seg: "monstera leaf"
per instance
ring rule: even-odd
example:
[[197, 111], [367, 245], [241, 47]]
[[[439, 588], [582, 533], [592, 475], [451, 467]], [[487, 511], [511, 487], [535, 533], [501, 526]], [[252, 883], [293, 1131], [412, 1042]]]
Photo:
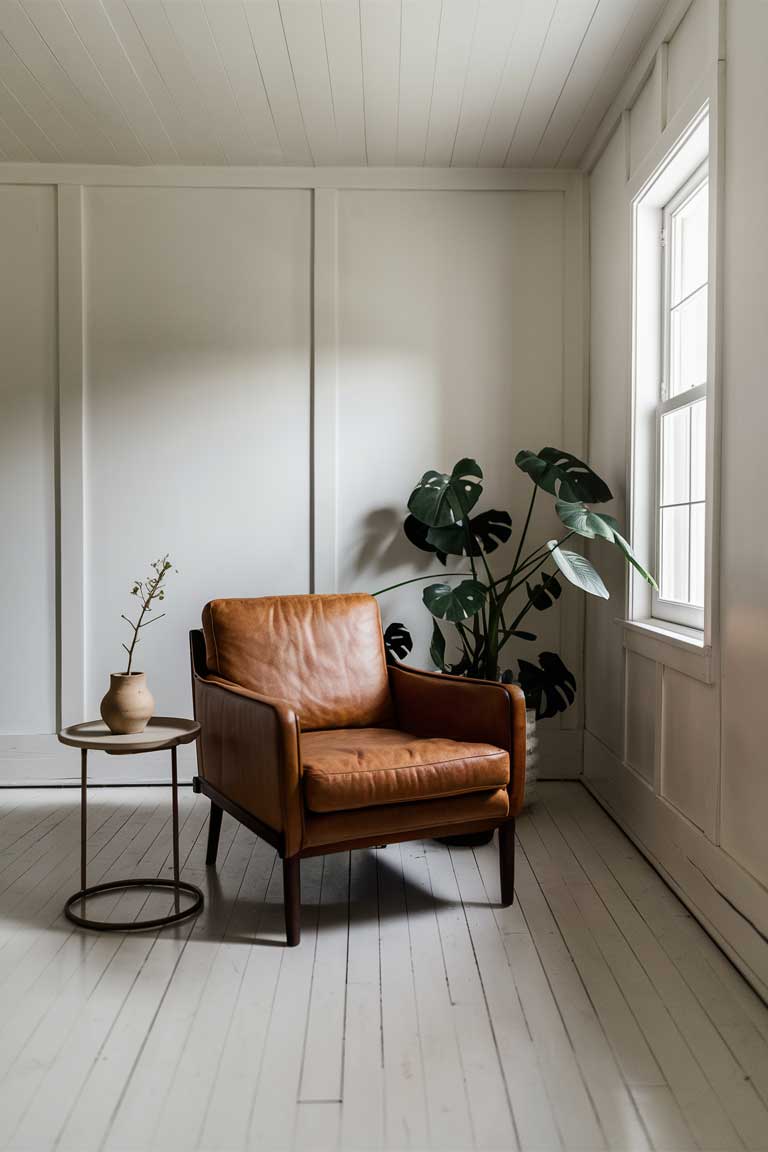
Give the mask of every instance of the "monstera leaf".
[[610, 594], [598, 573], [585, 557], [577, 553], [560, 548], [556, 540], [550, 540], [547, 545], [558, 568], [568, 581], [589, 594], [608, 599]]
[[423, 551], [434, 554], [441, 563], [445, 564], [447, 559], [446, 552], [441, 550], [430, 541], [429, 535], [432, 530], [410, 513], [406, 518], [403, 524], [403, 530], [408, 540], [416, 547]]
[[487, 594], [487, 587], [474, 579], [468, 579], [455, 586], [442, 583], [430, 585], [423, 591], [423, 601], [433, 616], [453, 622], [463, 622], [478, 613], [484, 605]]
[[404, 659], [413, 649], [413, 640], [407, 628], [402, 623], [394, 622], [384, 630], [384, 643], [386, 652], [392, 655], [398, 660]]
[[588, 503], [600, 503], [612, 500], [612, 493], [606, 484], [590, 467], [570, 453], [550, 447], [544, 447], [538, 454], [524, 449], [515, 456], [515, 464], [530, 476], [533, 481], [544, 490], [566, 501], [584, 501]]
[[600, 538], [605, 539], [617, 546], [628, 560], [648, 583], [657, 588], [656, 582], [649, 572], [638, 561], [631, 547], [623, 535], [619, 523], [609, 514], [595, 512], [585, 507], [582, 503], [557, 500], [555, 505], [557, 513], [563, 523], [573, 531], [588, 539]]
[[576, 680], [557, 654], [549, 652], [539, 653], [539, 666], [523, 660], [519, 660], [519, 682], [525, 694], [527, 703], [535, 709], [537, 719], [549, 718], [567, 709], [575, 698]]
[[432, 528], [446, 527], [462, 520], [476, 504], [482, 492], [482, 485], [477, 482], [483, 478], [482, 471], [475, 460], [464, 458], [456, 464], [450, 476], [433, 470], [425, 472], [408, 501], [408, 509], [418, 520]]
[[533, 607], [539, 611], [543, 611], [551, 607], [556, 599], [560, 597], [562, 589], [560, 583], [555, 575], [543, 573], [541, 581], [533, 585], [526, 581], [526, 587]]
[[593, 511], [580, 502], [574, 502], [558, 499], [555, 503], [556, 512], [563, 523], [573, 531], [586, 538], [592, 539], [599, 537], [613, 542], [614, 532], [608, 522], [608, 518], [597, 512]]
[[614, 536], [613, 542], [620, 550], [628, 561], [651, 586], [658, 591], [658, 584], [654, 578], [640, 563], [637, 559], [630, 545], [623, 535], [619, 523], [612, 517], [606, 514], [602, 517], [611, 529], [612, 528]]
[[442, 553], [458, 556], [466, 555], [479, 556], [481, 552], [489, 553], [495, 550], [499, 544], [507, 541], [511, 534], [511, 518], [508, 512], [491, 509], [469, 519], [469, 527], [472, 539], [471, 552], [467, 553], [467, 535], [463, 522], [444, 527], [434, 527], [426, 530], [426, 541], [436, 551], [439, 559]]
[[470, 527], [473, 534], [479, 540], [484, 552], [489, 553], [495, 551], [499, 544], [504, 543], [510, 539], [512, 519], [509, 513], [502, 510], [490, 509], [470, 519]]

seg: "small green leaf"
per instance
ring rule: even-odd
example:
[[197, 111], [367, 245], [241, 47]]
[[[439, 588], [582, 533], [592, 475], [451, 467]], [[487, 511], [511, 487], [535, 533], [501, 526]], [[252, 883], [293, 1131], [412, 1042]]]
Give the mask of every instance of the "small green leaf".
[[463, 581], [455, 587], [444, 583], [430, 585], [423, 591], [423, 601], [433, 616], [453, 622], [462, 622], [472, 617], [482, 609], [487, 595], [487, 587], [477, 580], [469, 579]]
[[560, 548], [556, 540], [550, 540], [547, 545], [558, 568], [564, 577], [577, 587], [588, 593], [605, 599], [609, 599], [609, 593], [599, 574], [585, 557], [577, 553]]

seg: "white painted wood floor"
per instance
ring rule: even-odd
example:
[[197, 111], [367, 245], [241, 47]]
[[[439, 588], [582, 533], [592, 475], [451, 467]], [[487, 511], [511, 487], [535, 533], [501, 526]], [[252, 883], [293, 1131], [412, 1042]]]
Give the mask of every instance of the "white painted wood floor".
[[[195, 922], [157, 934], [101, 935], [74, 930], [61, 914], [63, 900], [79, 883], [79, 794], [74, 789], [0, 792], [0, 1147], [19, 1150], [270, 1149], [768, 1149], [768, 1010], [624, 836], [578, 784], [543, 784], [533, 811], [519, 820], [516, 905], [500, 909], [495, 845], [476, 851], [416, 843], [311, 860], [303, 863], [303, 939], [299, 949], [283, 948], [281, 873], [271, 848], [225, 816], [217, 874], [203, 867], [208, 803], [184, 789], [182, 797], [184, 875], [206, 889], [206, 910]], [[89, 880], [170, 873], [169, 793], [163, 788], [91, 790]], [[168, 905], [167, 897], [134, 893], [102, 898], [99, 913], [120, 921]]]

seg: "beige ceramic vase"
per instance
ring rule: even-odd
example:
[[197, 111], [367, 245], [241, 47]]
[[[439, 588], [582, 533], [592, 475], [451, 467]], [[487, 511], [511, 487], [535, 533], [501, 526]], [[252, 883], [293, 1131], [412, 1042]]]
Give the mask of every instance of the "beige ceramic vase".
[[155, 701], [147, 686], [145, 672], [110, 674], [110, 689], [101, 701], [100, 710], [102, 718], [113, 734], [135, 734], [143, 732], [155, 709]]

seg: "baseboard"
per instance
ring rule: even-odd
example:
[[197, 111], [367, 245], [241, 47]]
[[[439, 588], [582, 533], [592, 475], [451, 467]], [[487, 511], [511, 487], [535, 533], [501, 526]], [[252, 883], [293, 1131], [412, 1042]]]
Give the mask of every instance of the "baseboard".
[[584, 772], [582, 782], [653, 865], [690, 911], [739, 969], [758, 994], [768, 1002], [768, 893], [759, 882], [668, 803], [661, 798], [592, 733], [584, 732]]

